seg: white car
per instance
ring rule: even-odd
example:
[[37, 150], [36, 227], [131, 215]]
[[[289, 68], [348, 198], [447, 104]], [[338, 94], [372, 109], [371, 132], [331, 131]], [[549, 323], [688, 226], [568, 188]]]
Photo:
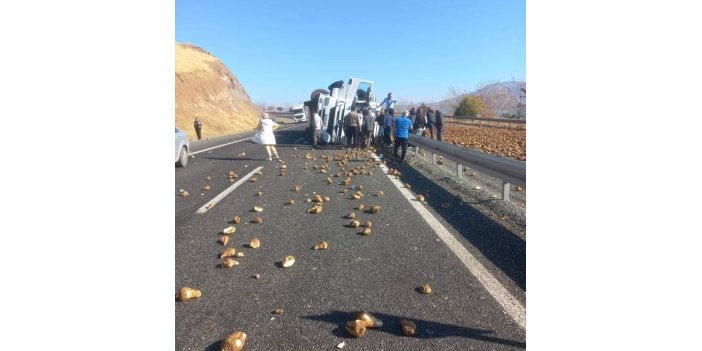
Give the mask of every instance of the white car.
[[185, 167], [187, 164], [189, 152], [189, 140], [187, 134], [175, 127], [175, 158], [176, 166], [181, 167]]

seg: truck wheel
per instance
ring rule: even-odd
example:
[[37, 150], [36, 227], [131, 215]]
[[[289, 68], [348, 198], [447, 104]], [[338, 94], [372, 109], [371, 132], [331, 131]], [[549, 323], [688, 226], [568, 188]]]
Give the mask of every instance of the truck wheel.
[[316, 100], [321, 93], [327, 94], [331, 93], [328, 90], [319, 88], [321, 89], [319, 89], [314, 90], [311, 94], [311, 100]]

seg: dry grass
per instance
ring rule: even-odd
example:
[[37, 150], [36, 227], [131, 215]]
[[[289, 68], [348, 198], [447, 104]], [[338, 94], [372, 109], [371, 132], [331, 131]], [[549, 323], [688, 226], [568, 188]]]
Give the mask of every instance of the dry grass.
[[176, 64], [176, 73], [187, 73], [200, 71], [213, 72], [212, 67], [210, 63], [216, 62], [217, 58], [184, 45], [176, 44], [175, 50]]
[[[259, 114], [243, 87], [224, 64], [214, 57], [198, 47], [186, 44], [176, 44], [176, 57], [175, 122], [177, 127], [188, 133], [190, 140], [197, 139], [193, 124], [196, 117], [203, 123], [202, 134], [203, 139], [245, 131], [251, 130], [258, 124]], [[226, 76], [230, 79], [221, 79]]]

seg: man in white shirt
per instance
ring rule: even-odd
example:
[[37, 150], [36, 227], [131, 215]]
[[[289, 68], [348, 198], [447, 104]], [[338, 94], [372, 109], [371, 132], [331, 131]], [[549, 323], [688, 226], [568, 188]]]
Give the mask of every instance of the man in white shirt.
[[313, 142], [313, 148], [317, 148], [317, 140], [319, 139], [322, 127], [323, 122], [319, 114], [315, 111], [313, 115], [313, 138], [312, 136]]
[[394, 106], [397, 101], [392, 99], [392, 93], [388, 93], [388, 96], [381, 102], [380, 106], [384, 108], [390, 115], [394, 117]]

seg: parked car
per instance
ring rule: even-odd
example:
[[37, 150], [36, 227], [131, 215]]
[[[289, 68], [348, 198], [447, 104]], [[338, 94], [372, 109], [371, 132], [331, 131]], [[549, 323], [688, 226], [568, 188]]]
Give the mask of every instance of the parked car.
[[181, 167], [185, 167], [187, 164], [189, 152], [189, 140], [187, 134], [183, 131], [175, 127], [175, 158], [176, 166]]

